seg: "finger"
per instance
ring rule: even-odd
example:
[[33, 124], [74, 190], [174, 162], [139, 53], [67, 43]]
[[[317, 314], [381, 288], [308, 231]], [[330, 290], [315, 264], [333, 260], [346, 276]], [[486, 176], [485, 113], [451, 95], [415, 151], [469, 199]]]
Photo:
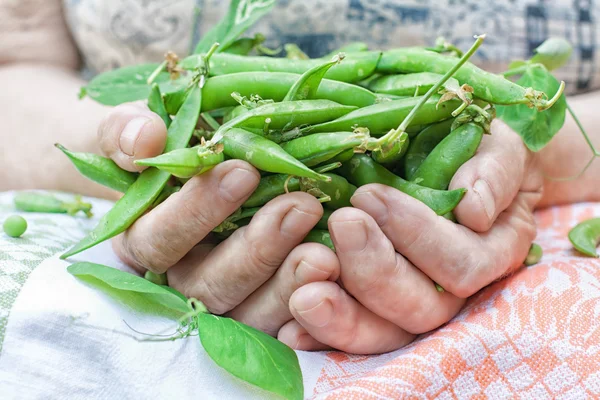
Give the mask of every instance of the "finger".
[[176, 263], [225, 219], [241, 206], [258, 185], [261, 176], [250, 164], [235, 159], [221, 164], [204, 174], [191, 178], [180, 191], [172, 195], [157, 207], [137, 220], [125, 233], [116, 238], [114, 245], [116, 253], [131, 266], [148, 269], [156, 273], [163, 273], [170, 267]]
[[436, 290], [434, 282], [425, 274], [396, 252], [392, 244], [379, 227], [373, 218], [363, 211], [352, 208], [344, 208], [333, 213], [329, 220], [329, 228], [341, 265], [341, 279], [346, 290], [369, 310], [409, 332], [415, 334], [427, 332], [444, 324], [458, 313], [465, 301], [447, 292], [441, 293]]
[[141, 171], [145, 167], [138, 166], [133, 163], [134, 160], [156, 156], [162, 153], [166, 142], [167, 129], [163, 120], [156, 114], [151, 111], [142, 102], [122, 104], [116, 107], [104, 118], [99, 127], [97, 134], [102, 151], [122, 168], [128, 171]]
[[309, 283], [328, 280], [335, 281], [339, 276], [339, 262], [336, 256], [330, 249], [323, 245], [315, 243], [306, 243], [298, 246], [290, 253], [273, 277], [226, 315], [230, 317], [274, 336], [284, 324], [293, 318], [289, 310], [289, 300], [293, 292], [300, 287]]
[[371, 215], [399, 253], [403, 255], [428, 276], [448, 291], [461, 298], [466, 298], [502, 275], [508, 270], [520, 266], [525, 258], [536, 231], [532, 211], [537, 195], [529, 193], [519, 193], [511, 206], [499, 216], [493, 227], [483, 234], [478, 234], [465, 227], [438, 216], [426, 205], [392, 188], [382, 185], [367, 185], [358, 189], [351, 201], [353, 205]]
[[303, 239], [321, 217], [323, 210], [317, 199], [305, 193], [297, 192], [277, 197], [262, 208], [252, 219], [248, 226], [240, 228], [225, 241], [220, 244], [205, 258], [186, 257], [168, 272], [169, 282], [178, 285], [187, 297], [194, 297], [202, 301], [210, 311], [216, 314], [223, 314], [231, 310], [267, 281], [281, 265], [288, 255]]
[[326, 345], [318, 341], [311, 336], [306, 329], [299, 324], [296, 320], [291, 320], [283, 326], [279, 331], [277, 337], [280, 341], [287, 345], [294, 350], [307, 351], [319, 351], [332, 349], [331, 346]]
[[414, 339], [413, 335], [370, 311], [350, 296], [335, 283], [331, 282], [316, 282], [301, 287], [290, 297], [290, 309], [294, 317], [315, 340], [345, 352], [360, 354], [371, 354], [388, 352], [399, 348], [409, 343]]
[[450, 189], [466, 188], [467, 192], [462, 200], [454, 211], [457, 220], [463, 225], [477, 232], [485, 232], [490, 228], [498, 216], [502, 212], [509, 206], [519, 190], [524, 191], [537, 191], [541, 189], [543, 181], [542, 173], [530, 173], [538, 169], [528, 168], [534, 159], [523, 143], [522, 139], [502, 122], [496, 120], [492, 126], [492, 135], [485, 135], [476, 155], [462, 166], [451, 181]]

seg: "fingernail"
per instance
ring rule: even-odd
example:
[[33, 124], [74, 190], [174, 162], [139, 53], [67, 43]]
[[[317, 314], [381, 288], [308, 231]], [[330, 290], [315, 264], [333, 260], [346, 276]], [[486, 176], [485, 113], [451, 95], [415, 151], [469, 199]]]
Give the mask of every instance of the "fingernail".
[[135, 146], [140, 136], [141, 131], [146, 124], [150, 122], [150, 119], [146, 117], [137, 117], [128, 122], [121, 133], [119, 141], [119, 145], [122, 152], [130, 156], [133, 156], [135, 152]]
[[473, 187], [473, 191], [478, 195], [483, 206], [487, 216], [490, 220], [494, 218], [495, 212], [495, 202], [494, 197], [488, 183], [484, 180], [481, 179], [476, 181]]
[[337, 250], [340, 251], [353, 252], [362, 251], [366, 246], [368, 237], [367, 228], [363, 220], [354, 221], [331, 222], [331, 232]]
[[235, 168], [226, 174], [221, 180], [219, 187], [221, 197], [227, 201], [233, 203], [238, 202], [251, 194], [258, 184], [259, 179], [255, 174], [248, 170], [240, 168]]
[[323, 300], [314, 306], [315, 299], [306, 297], [296, 301], [294, 307], [304, 322], [316, 327], [323, 327], [330, 322], [334, 315], [334, 311], [333, 306], [329, 300]]
[[380, 198], [369, 191], [360, 191], [354, 195], [351, 199], [351, 203], [356, 207], [361, 209], [366, 212], [374, 218], [378, 225], [383, 225], [386, 223], [388, 216], [388, 208], [384, 202], [380, 200]]
[[294, 207], [287, 212], [282, 221], [280, 225], [280, 232], [287, 235], [298, 235], [298, 233], [307, 233], [307, 231], [301, 232], [298, 227], [306, 226], [307, 221], [316, 220], [318, 219], [316, 215], [304, 212]]
[[319, 280], [328, 278], [329, 273], [320, 269], [316, 268], [311, 264], [304, 260], [301, 260], [297, 266], [295, 272], [295, 277], [298, 284], [302, 285]]

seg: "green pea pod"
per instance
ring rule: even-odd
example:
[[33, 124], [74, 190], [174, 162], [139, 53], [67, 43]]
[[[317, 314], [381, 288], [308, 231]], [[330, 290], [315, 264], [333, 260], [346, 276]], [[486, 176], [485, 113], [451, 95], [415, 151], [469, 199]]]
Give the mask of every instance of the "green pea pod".
[[281, 147], [288, 153], [298, 160], [308, 166], [313, 166], [329, 161], [346, 150], [359, 151], [365, 151], [369, 136], [367, 132], [357, 131], [355, 132], [328, 132], [297, 138], [281, 144]]
[[[437, 83], [442, 78], [441, 74], [426, 72], [415, 73], [396, 75], [388, 75], [382, 76], [368, 83], [368, 88], [374, 92], [399, 96], [410, 96], [423, 95]], [[452, 84], [457, 87], [460, 86], [456, 79], [450, 78], [445, 86]]]
[[352, 160], [346, 163], [337, 171], [350, 182], [359, 187], [367, 184], [376, 183], [384, 184], [395, 188], [422, 202], [428, 206], [439, 215], [443, 215], [453, 210], [463, 198], [466, 191], [465, 189], [460, 189], [449, 191], [445, 191], [428, 188], [419, 185], [405, 180], [395, 175], [382, 166], [373, 161], [371, 158], [365, 155], [355, 155]]
[[248, 208], [261, 206], [278, 196], [290, 192], [299, 191], [300, 187], [299, 180], [288, 175], [284, 174], [279, 174], [275, 175], [271, 175], [261, 178], [259, 185], [253, 193], [241, 207]]
[[[208, 78], [203, 89], [203, 97], [202, 112], [209, 111], [229, 106], [238, 106], [237, 102], [230, 94], [237, 91], [242, 96], [258, 95], [264, 99], [271, 99], [276, 102], [282, 101], [290, 89], [299, 78], [298, 74], [281, 72], [266, 74], [262, 72], [244, 72], [233, 74]], [[329, 100], [344, 105], [363, 107], [374, 104], [379, 100], [377, 95], [362, 87], [332, 80], [324, 79], [319, 86], [315, 98]]]
[[303, 240], [304, 243], [319, 243], [324, 245], [328, 247], [335, 252], [335, 248], [329, 232], [328, 230], [314, 229], [309, 232], [309, 233]]
[[340, 53], [352, 53], [368, 51], [368, 46], [366, 43], [362, 42], [352, 42], [345, 45], [323, 57], [324, 58], [330, 58]]
[[225, 155], [231, 158], [244, 160], [259, 169], [267, 172], [287, 174], [301, 177], [305, 177], [323, 181], [330, 181], [329, 177], [315, 172], [287, 153], [277, 144], [265, 138], [239, 128], [231, 128], [224, 132], [222, 139]]
[[600, 240], [600, 218], [592, 218], [576, 225], [568, 234], [569, 239], [575, 248], [577, 250], [584, 255], [592, 257], [599, 257], [596, 249]]
[[262, 207], [254, 207], [252, 208], [241, 208], [227, 218], [220, 224], [211, 231], [217, 233], [222, 233], [227, 231], [231, 231], [235, 230], [239, 228], [238, 221], [247, 220], [251, 219]]
[[447, 136], [450, 134], [454, 119], [450, 119], [428, 126], [415, 136], [413, 140], [411, 141], [404, 159], [404, 172], [406, 179], [411, 180], [414, 174], [430, 152]]
[[[413, 97], [381, 103], [359, 109], [334, 120], [307, 127], [300, 130], [305, 134], [311, 134], [321, 132], [331, 132], [352, 130], [354, 126], [364, 127], [369, 129], [370, 133], [374, 136], [386, 134], [389, 130], [397, 128], [419, 102], [422, 97]], [[418, 110], [413, 120], [409, 126], [416, 125], [431, 124], [451, 117], [453, 111], [461, 105], [461, 101], [457, 100], [451, 100], [438, 105], [441, 96], [434, 95]]]
[[169, 92], [164, 94], [164, 101], [165, 109], [169, 115], [176, 115], [179, 109], [185, 100], [189, 92], [188, 87], [177, 91]]
[[51, 195], [34, 192], [18, 192], [14, 198], [14, 204], [16, 209], [20, 211], [30, 212], [53, 213], [74, 215], [82, 211], [86, 216], [91, 217], [92, 215], [91, 210], [93, 205], [81, 201], [81, 196], [76, 196], [74, 201], [72, 202], [63, 201]]
[[243, 105], [240, 105], [234, 108], [223, 117], [223, 124], [224, 124], [245, 114], [249, 112], [249, 108]]
[[483, 138], [484, 130], [480, 125], [473, 123], [468, 123], [454, 130], [440, 142], [426, 158], [414, 174], [411, 180], [420, 185], [423, 186], [441, 190], [447, 189], [451, 180], [459, 168], [466, 162], [474, 156]]
[[[140, 174], [137, 180], [117, 202], [109, 212], [104, 215], [97, 226], [84, 238], [60, 257], [64, 259], [92, 247], [125, 231], [130, 226], [152, 205], [167, 183], [171, 175], [166, 172], [153, 168], [149, 168]], [[200, 113], [201, 99], [201, 89], [196, 85], [191, 91], [177, 114], [175, 119], [169, 127], [165, 152], [170, 151], [187, 146], [196, 126]]]
[[[301, 74], [316, 66], [322, 64], [322, 60], [318, 59], [300, 60], [293, 60], [285, 58], [265, 57], [250, 57], [221, 53], [217, 53], [210, 58], [210, 73], [214, 76], [253, 71], [260, 72], [284, 72]], [[327, 73], [326, 78], [328, 79], [346, 82], [357, 82], [366, 78], [374, 72], [381, 56], [381, 52], [375, 51], [371, 52], [362, 52], [349, 54], [345, 62], [334, 67]], [[190, 55], [179, 63], [180, 68], [195, 70], [202, 64], [201, 55]]]
[[550, 71], [561, 67], [566, 64], [571, 56], [573, 48], [569, 42], [563, 38], [549, 38], [534, 50], [535, 54], [530, 61], [533, 63], [541, 63]]
[[282, 101], [293, 101], [311, 99], [315, 98], [319, 86], [325, 75], [334, 65], [338, 64], [344, 57], [336, 57], [334, 60], [312, 68], [305, 72], [291, 88]]
[[392, 166], [398, 164], [402, 159], [407, 151], [410, 142], [408, 134], [409, 133], [403, 132], [398, 139], [393, 143], [392, 148], [384, 152], [380, 150], [372, 152], [371, 156], [376, 162], [382, 165], [388, 166]]
[[154, 167], [160, 170], [165, 171], [178, 178], [189, 178], [203, 173], [211, 169], [215, 166], [224, 161], [224, 157], [223, 153], [219, 153], [209, 152], [205, 154], [199, 154], [199, 150], [204, 150], [199, 146], [190, 148], [178, 149], [152, 158], [142, 159], [133, 162], [137, 165]]
[[123, 193], [136, 181], [137, 174], [123, 170], [110, 159], [96, 154], [90, 153], [73, 152], [56, 142], [55, 146], [63, 152], [69, 159], [80, 173], [89, 179], [109, 188]]
[[[348, 149], [338, 154], [332, 158], [324, 162], [328, 164], [335, 163], [343, 163], [348, 161], [353, 157], [355, 153], [354, 149]], [[322, 163], [320, 166], [323, 165]]]
[[326, 196], [330, 198], [330, 200], [324, 202], [323, 207], [333, 210], [345, 207], [351, 207], [350, 199], [357, 189], [357, 187], [350, 183], [343, 177], [329, 173], [328, 174], [324, 174], [332, 180], [328, 182], [317, 181], [305, 178], [300, 179], [300, 187], [302, 191], [312, 194], [319, 198]]
[[[561, 95], [564, 88], [559, 90], [556, 94], [552, 93], [547, 94], [537, 91], [532, 88], [524, 88], [499, 75], [485, 71], [471, 63], [466, 63], [458, 70], [454, 76], [461, 84], [467, 84], [472, 87], [475, 96], [494, 104], [510, 105], [519, 104], [526, 104], [540, 110], [544, 110], [551, 107]], [[456, 58], [417, 47], [405, 47], [384, 52], [377, 67], [377, 72], [388, 74], [429, 72], [440, 74], [444, 74], [456, 64]], [[553, 99], [548, 100], [548, 95], [554, 95]]]
[[159, 86], [156, 82], [152, 86], [148, 99], [148, 105], [151, 110], [155, 110], [155, 113], [159, 115], [165, 124], [166, 127], [170, 126], [171, 120], [169, 113], [168, 113], [160, 91]]
[[[346, 106], [338, 104], [328, 100], [299, 100], [299, 101], [264, 104], [243, 114], [236, 118], [229, 121], [220, 128], [224, 131], [231, 127], [238, 127], [252, 129], [264, 129], [266, 119], [271, 121], [268, 123], [269, 129], [278, 130], [290, 130], [296, 127], [318, 123], [341, 117], [357, 109], [355, 106]], [[214, 136], [219, 137], [218, 131]]]
[[328, 230], [328, 221], [334, 210], [330, 210], [325, 208], [323, 211], [323, 215], [320, 219], [315, 226], [315, 229]]

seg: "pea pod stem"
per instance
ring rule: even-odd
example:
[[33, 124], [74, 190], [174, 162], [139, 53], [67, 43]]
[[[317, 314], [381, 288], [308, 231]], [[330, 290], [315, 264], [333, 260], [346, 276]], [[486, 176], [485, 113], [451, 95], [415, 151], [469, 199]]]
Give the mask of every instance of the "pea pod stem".
[[378, 140], [378, 145], [382, 148], [391, 146], [407, 128], [410, 124], [419, 110], [457, 71], [465, 64], [481, 45], [485, 39], [486, 35], [477, 36], [475, 43], [472, 46], [459, 60], [454, 67], [447, 71], [443, 76], [420, 100], [403, 121], [398, 128], [389, 132]]

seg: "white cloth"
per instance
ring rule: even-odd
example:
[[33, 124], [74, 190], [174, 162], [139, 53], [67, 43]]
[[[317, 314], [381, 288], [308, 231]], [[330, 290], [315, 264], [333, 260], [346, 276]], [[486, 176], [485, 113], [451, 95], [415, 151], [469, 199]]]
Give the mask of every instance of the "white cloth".
[[[176, 325], [172, 320], [139, 312], [69, 274], [65, 268], [71, 263], [58, 259], [60, 252], [84, 234], [110, 206], [109, 202], [86, 199], [94, 204], [95, 217], [91, 220], [60, 215], [22, 213], [29, 223], [29, 229], [22, 238], [14, 239], [0, 234], [0, 269], [4, 274], [0, 275], [1, 316], [7, 320], [4, 333], [0, 332], [0, 400], [47, 399], [260, 399], [277, 398], [234, 377], [216, 365], [204, 351], [197, 336], [169, 342], [139, 342], [119, 332], [134, 334], [124, 322], [140, 332], [154, 333], [166, 330], [173, 332]], [[298, 352], [307, 396], [311, 396], [325, 359], [324, 353]], [[89, 261], [128, 270], [115, 256], [109, 243], [104, 243], [75, 257], [73, 261]], [[10, 204], [12, 193], [0, 193], [0, 221], [14, 212]], [[24, 261], [32, 261], [35, 253], [49, 249], [47, 258], [32, 269]], [[11, 305], [5, 305], [15, 290], [19, 292]], [[20, 276], [23, 284], [19, 284], [19, 277], [7, 278], [11, 273]]]

